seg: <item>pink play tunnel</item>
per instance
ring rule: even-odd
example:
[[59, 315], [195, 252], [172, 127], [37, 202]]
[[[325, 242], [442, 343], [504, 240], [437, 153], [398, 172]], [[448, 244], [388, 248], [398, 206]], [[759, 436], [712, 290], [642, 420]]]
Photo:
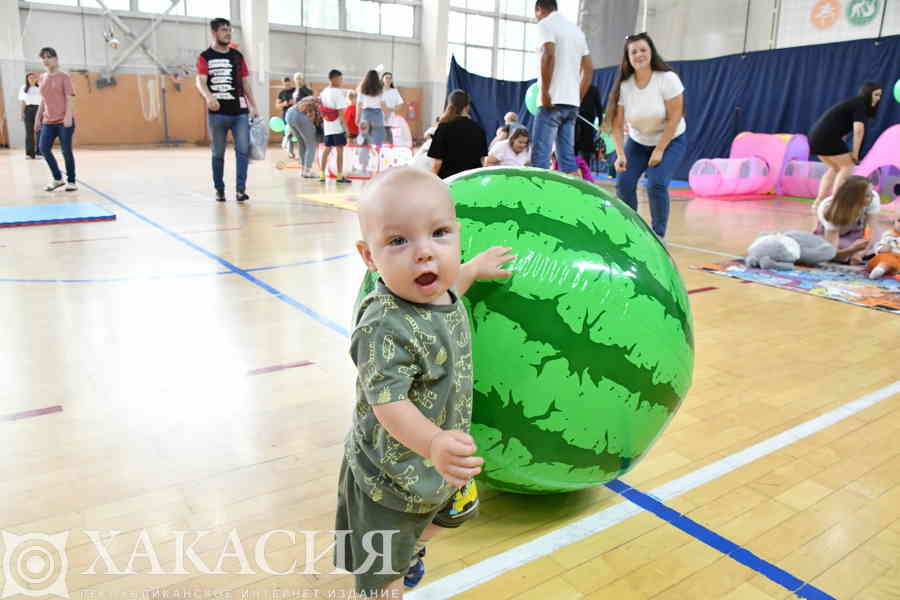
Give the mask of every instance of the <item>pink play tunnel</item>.
[[827, 170], [827, 166], [823, 163], [819, 162], [794, 160], [788, 163], [781, 181], [781, 193], [787, 196], [813, 198], [817, 196], [821, 179]]
[[781, 185], [784, 172], [790, 162], [796, 160], [806, 160], [810, 157], [807, 136], [794, 134], [762, 134], [745, 132], [738, 135], [733, 141], [728, 159], [701, 159], [692, 167], [689, 182], [693, 192], [699, 196], [733, 196], [782, 193]]
[[895, 198], [900, 198], [900, 123], [889, 128], [882, 133], [859, 165], [854, 169], [854, 174], [867, 177], [874, 182], [881, 195], [883, 202], [891, 202]]
[[745, 158], [721, 159], [701, 159], [694, 164], [690, 172], [689, 179], [690, 186], [695, 193], [701, 196], [710, 196], [741, 195], [754, 193], [767, 183], [769, 172], [769, 168], [765, 161], [755, 156]]

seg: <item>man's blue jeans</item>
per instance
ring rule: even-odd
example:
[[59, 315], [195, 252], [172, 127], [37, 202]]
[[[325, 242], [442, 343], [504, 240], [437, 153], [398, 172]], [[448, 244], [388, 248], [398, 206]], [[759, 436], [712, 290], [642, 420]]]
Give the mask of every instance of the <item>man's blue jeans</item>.
[[55, 139], [58, 135], [66, 169], [66, 175], [68, 183], [76, 183], [75, 162], [72, 147], [72, 143], [75, 130], [74, 120], [72, 127], [66, 127], [62, 124], [43, 124], [40, 131], [39, 149], [51, 171], [54, 181], [62, 181], [62, 174], [52, 150]]
[[247, 114], [233, 115], [208, 114], [208, 125], [212, 142], [212, 167], [214, 188], [219, 191], [224, 191], [224, 162], [227, 134], [230, 129], [234, 140], [236, 159], [236, 189], [238, 193], [245, 191], [249, 158], [250, 135], [249, 131], [249, 118]]
[[562, 172], [570, 173], [578, 170], [575, 157], [574, 144], [574, 136], [575, 122], [578, 112], [578, 107], [566, 105], [556, 105], [551, 108], [540, 107], [536, 116], [531, 137], [533, 146], [532, 153], [532, 166], [548, 169], [550, 165], [550, 156], [552, 145], [555, 140], [559, 168]]
[[668, 187], [687, 150], [685, 135], [683, 134], [671, 141], [663, 154], [662, 160], [657, 166], [647, 167], [655, 147], [639, 144], [629, 137], [625, 146], [627, 165], [626, 171], [617, 175], [617, 194], [620, 199], [637, 212], [638, 207], [637, 186], [642, 175], [646, 172], [648, 180], [648, 193], [650, 208], [652, 229], [661, 239], [666, 233], [670, 208], [670, 199]]

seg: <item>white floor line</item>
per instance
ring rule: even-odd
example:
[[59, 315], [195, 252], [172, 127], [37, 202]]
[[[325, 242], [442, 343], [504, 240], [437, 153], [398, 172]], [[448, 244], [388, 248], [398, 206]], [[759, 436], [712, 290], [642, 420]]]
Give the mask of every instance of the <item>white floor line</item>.
[[[640, 508], [628, 501], [611, 507], [519, 546], [468, 567], [405, 595], [409, 600], [443, 600], [482, 584], [510, 570], [545, 556], [604, 530], [642, 512]], [[699, 487], [752, 462], [833, 425], [900, 392], [900, 380], [892, 384], [839, 407], [750, 447], [715, 462], [654, 489], [649, 493], [663, 502]]]
[[665, 244], [668, 246], [700, 252], [710, 254], [731, 258], [741, 258], [740, 256], [701, 248], [678, 244], [670, 241], [666, 241]]

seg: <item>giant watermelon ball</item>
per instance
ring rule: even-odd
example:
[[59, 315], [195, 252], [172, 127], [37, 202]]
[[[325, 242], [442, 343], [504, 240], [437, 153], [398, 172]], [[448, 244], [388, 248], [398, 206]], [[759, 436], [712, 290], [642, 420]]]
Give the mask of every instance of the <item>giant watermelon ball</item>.
[[[637, 214], [619, 200], [593, 184], [548, 170], [499, 167], [465, 172], [448, 180], [461, 226], [463, 262], [494, 245], [511, 246], [515, 255], [510, 279], [475, 283], [463, 298], [471, 319], [474, 366], [473, 422], [471, 432], [485, 461], [478, 480], [500, 490], [528, 494], [550, 494], [592, 487], [623, 475], [644, 456], [674, 415], [690, 387], [693, 365], [692, 317], [684, 284], [667, 250]], [[371, 290], [376, 276], [369, 274], [360, 293]]]

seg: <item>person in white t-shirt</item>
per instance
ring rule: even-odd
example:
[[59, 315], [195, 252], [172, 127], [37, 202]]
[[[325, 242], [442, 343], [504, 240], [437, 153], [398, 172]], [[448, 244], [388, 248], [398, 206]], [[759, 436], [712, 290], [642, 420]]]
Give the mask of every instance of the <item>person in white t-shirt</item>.
[[360, 131], [359, 145], [362, 146], [360, 162], [365, 170], [369, 162], [370, 149], [374, 146], [378, 153], [385, 140], [385, 101], [383, 84], [375, 70], [369, 70], [358, 87], [356, 116], [357, 114], [357, 126]]
[[329, 73], [329, 84], [320, 93], [321, 107], [320, 111], [323, 118], [324, 144], [325, 146], [322, 157], [320, 182], [325, 182], [327, 178], [327, 171], [328, 159], [332, 148], [337, 148], [337, 183], [352, 183], [349, 178], [344, 177], [343, 170], [343, 150], [347, 143], [343, 121], [343, 111], [348, 105], [346, 90], [341, 89], [343, 81], [342, 74], [339, 70], [333, 69]]
[[[385, 124], [389, 123], [400, 105], [404, 104], [404, 101], [398, 90], [394, 87], [393, 74], [390, 72], [384, 72], [381, 77], [382, 85], [383, 83], [384, 113]], [[386, 126], [386, 137], [387, 143], [394, 144], [392, 127]]]
[[38, 153], [36, 135], [34, 129], [34, 125], [36, 118], [38, 109], [41, 103], [41, 92], [38, 85], [39, 77], [36, 73], [29, 72], [26, 76], [26, 83], [20, 89], [18, 97], [22, 107], [21, 118], [25, 122], [26, 136], [26, 156], [31, 159], [35, 159]]
[[508, 139], [498, 141], [490, 150], [485, 162], [485, 166], [511, 166], [518, 167], [530, 165], [531, 159], [531, 152], [529, 135], [526, 130], [520, 128], [514, 130]]
[[862, 264], [864, 256], [874, 253], [874, 247], [881, 234], [876, 215], [880, 212], [880, 199], [867, 178], [860, 176], [849, 176], [833, 196], [825, 198], [817, 208], [818, 225], [815, 232], [823, 237], [837, 249], [835, 261], [848, 261], [852, 264]]
[[541, 92], [540, 103], [533, 127], [533, 163], [535, 167], [549, 168], [551, 149], [555, 141], [561, 171], [577, 176], [578, 172], [574, 149], [574, 130], [580, 104], [593, 76], [593, 65], [584, 33], [557, 10], [557, 0], [536, 0], [535, 5], [535, 16], [537, 20], [538, 51], [540, 58], [539, 85]]
[[[669, 67], [658, 53], [652, 39], [645, 32], [626, 37], [623, 59], [611, 91], [604, 120], [604, 130], [611, 131], [616, 147], [617, 192], [619, 198], [634, 210], [638, 211], [637, 186], [642, 175], [647, 174], [652, 229], [660, 238], [664, 238], [667, 230], [670, 206], [668, 187], [687, 150], [686, 144], [683, 95], [684, 87], [678, 75]], [[626, 144], [624, 129], [627, 123], [628, 139]]]

